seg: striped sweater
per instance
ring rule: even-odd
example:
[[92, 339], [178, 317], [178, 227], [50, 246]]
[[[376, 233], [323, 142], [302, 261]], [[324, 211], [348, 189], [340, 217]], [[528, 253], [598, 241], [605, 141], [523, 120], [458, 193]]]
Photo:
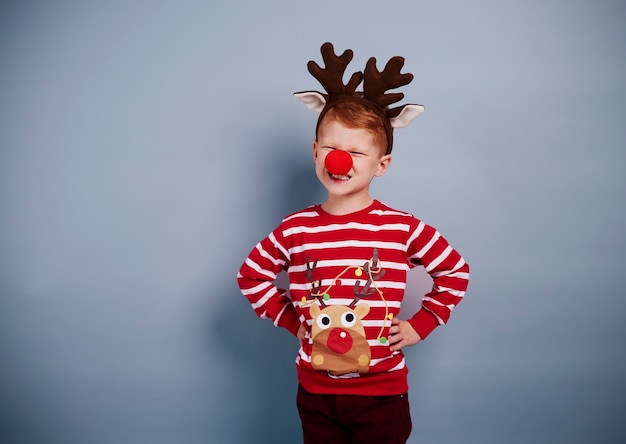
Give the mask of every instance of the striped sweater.
[[[408, 320], [423, 340], [436, 326], [447, 323], [452, 310], [462, 298], [468, 285], [469, 266], [437, 231], [406, 212], [395, 210], [375, 200], [368, 208], [352, 214], [337, 216], [326, 213], [318, 204], [287, 216], [277, 228], [255, 246], [241, 267], [237, 277], [239, 286], [259, 317], [271, 319], [275, 325], [283, 327], [295, 335], [302, 324], [307, 325], [307, 337], [299, 351], [296, 360], [299, 382], [306, 390], [315, 393], [382, 396], [407, 392], [407, 371], [403, 351], [391, 352], [387, 338], [392, 319], [399, 314], [406, 284], [407, 272], [415, 266], [423, 266], [433, 279], [432, 291], [422, 297], [422, 307]], [[276, 277], [283, 269], [289, 274], [289, 290], [279, 289], [275, 284]]]

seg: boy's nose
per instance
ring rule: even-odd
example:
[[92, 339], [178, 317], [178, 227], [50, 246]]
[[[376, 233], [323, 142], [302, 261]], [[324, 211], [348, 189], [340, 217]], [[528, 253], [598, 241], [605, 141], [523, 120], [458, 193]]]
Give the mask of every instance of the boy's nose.
[[339, 150], [334, 150], [327, 154], [325, 161], [325, 166], [328, 171], [332, 174], [337, 175], [345, 175], [351, 170], [352, 166], [352, 156], [348, 152]]

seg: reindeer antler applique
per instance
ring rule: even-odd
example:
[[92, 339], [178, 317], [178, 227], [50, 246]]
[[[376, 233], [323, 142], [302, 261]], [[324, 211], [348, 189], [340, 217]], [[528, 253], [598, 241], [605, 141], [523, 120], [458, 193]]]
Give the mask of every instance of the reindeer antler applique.
[[[309, 71], [320, 83], [326, 89], [326, 94], [316, 91], [308, 91], [298, 92], [293, 95], [312, 110], [320, 113], [318, 120], [318, 126], [326, 112], [336, 104], [345, 101], [358, 101], [371, 109], [382, 118], [387, 136], [388, 145], [387, 152], [391, 153], [393, 128], [405, 127], [415, 118], [424, 111], [424, 106], [416, 104], [405, 104], [390, 109], [389, 105], [404, 99], [404, 94], [400, 92], [388, 93], [386, 91], [408, 85], [413, 79], [413, 74], [400, 72], [404, 64], [404, 58], [400, 56], [394, 56], [387, 63], [383, 71], [377, 71], [376, 60], [373, 56], [367, 61], [364, 73], [357, 71], [352, 74], [347, 84], [343, 83], [344, 74], [348, 65], [353, 57], [353, 50], [347, 49], [340, 55], [335, 54], [332, 43], [326, 42], [321, 47], [321, 52], [325, 67], [321, 67], [314, 61], [309, 61], [307, 65]], [[363, 80], [363, 91], [355, 90]]]
[[[312, 264], [309, 260], [309, 255], [306, 258], [307, 279], [308, 278], [311, 284], [309, 294], [312, 299], [317, 299], [322, 307], [326, 307], [325, 300], [329, 300], [329, 295], [322, 290], [321, 280], [315, 281], [313, 275], [313, 273], [317, 267], [317, 259], [314, 260]], [[305, 300], [303, 303], [307, 302]]]
[[376, 291], [376, 289], [371, 287], [373, 283], [381, 278], [385, 274], [385, 270], [380, 268], [378, 257], [378, 250], [374, 249], [373, 257], [371, 262], [373, 266], [370, 266], [370, 262], [366, 261], [363, 266], [364, 271], [367, 279], [363, 287], [360, 287], [360, 281], [356, 280], [353, 291], [355, 297], [353, 301], [348, 305], [350, 308], [354, 308], [361, 298], [370, 298]]

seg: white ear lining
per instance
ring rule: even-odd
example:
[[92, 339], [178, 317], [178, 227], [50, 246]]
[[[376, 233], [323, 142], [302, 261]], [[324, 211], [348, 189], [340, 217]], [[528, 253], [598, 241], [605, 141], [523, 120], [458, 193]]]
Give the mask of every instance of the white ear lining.
[[418, 116], [425, 110], [424, 106], [420, 105], [412, 104], [406, 104], [403, 108], [399, 115], [389, 120], [390, 121], [392, 128], [403, 128], [407, 126]]
[[294, 97], [306, 105], [310, 109], [317, 112], [321, 112], [323, 110], [326, 103], [326, 98], [321, 93], [314, 91], [308, 91], [302, 92], [294, 93]]

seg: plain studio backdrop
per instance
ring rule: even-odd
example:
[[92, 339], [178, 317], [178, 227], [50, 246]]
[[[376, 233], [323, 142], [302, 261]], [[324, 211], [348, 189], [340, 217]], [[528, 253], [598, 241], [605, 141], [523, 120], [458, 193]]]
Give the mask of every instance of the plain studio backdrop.
[[[0, 7], [0, 443], [84, 443], [299, 443], [300, 427], [295, 406], [295, 338], [256, 317], [235, 283], [236, 272], [250, 249], [288, 213], [323, 200], [324, 193], [313, 172], [311, 149], [316, 115], [292, 97], [293, 91], [321, 89], [306, 69], [308, 59], [321, 60], [319, 45], [332, 40], [337, 50], [355, 49], [352, 71], [362, 69], [367, 58], [376, 55], [380, 67], [393, 54], [406, 56], [405, 71], [416, 74], [404, 101], [424, 104], [427, 111], [408, 127], [397, 131], [392, 168], [372, 185], [375, 197], [437, 226], [473, 267], [469, 291], [449, 322], [408, 352], [414, 430], [410, 443], [622, 443], [626, 437], [626, 356], [625, 352], [626, 265], [626, 6], [623, 1], [381, 1], [184, 1], [4, 1]], [[430, 284], [418, 269], [411, 275], [405, 316]]]

